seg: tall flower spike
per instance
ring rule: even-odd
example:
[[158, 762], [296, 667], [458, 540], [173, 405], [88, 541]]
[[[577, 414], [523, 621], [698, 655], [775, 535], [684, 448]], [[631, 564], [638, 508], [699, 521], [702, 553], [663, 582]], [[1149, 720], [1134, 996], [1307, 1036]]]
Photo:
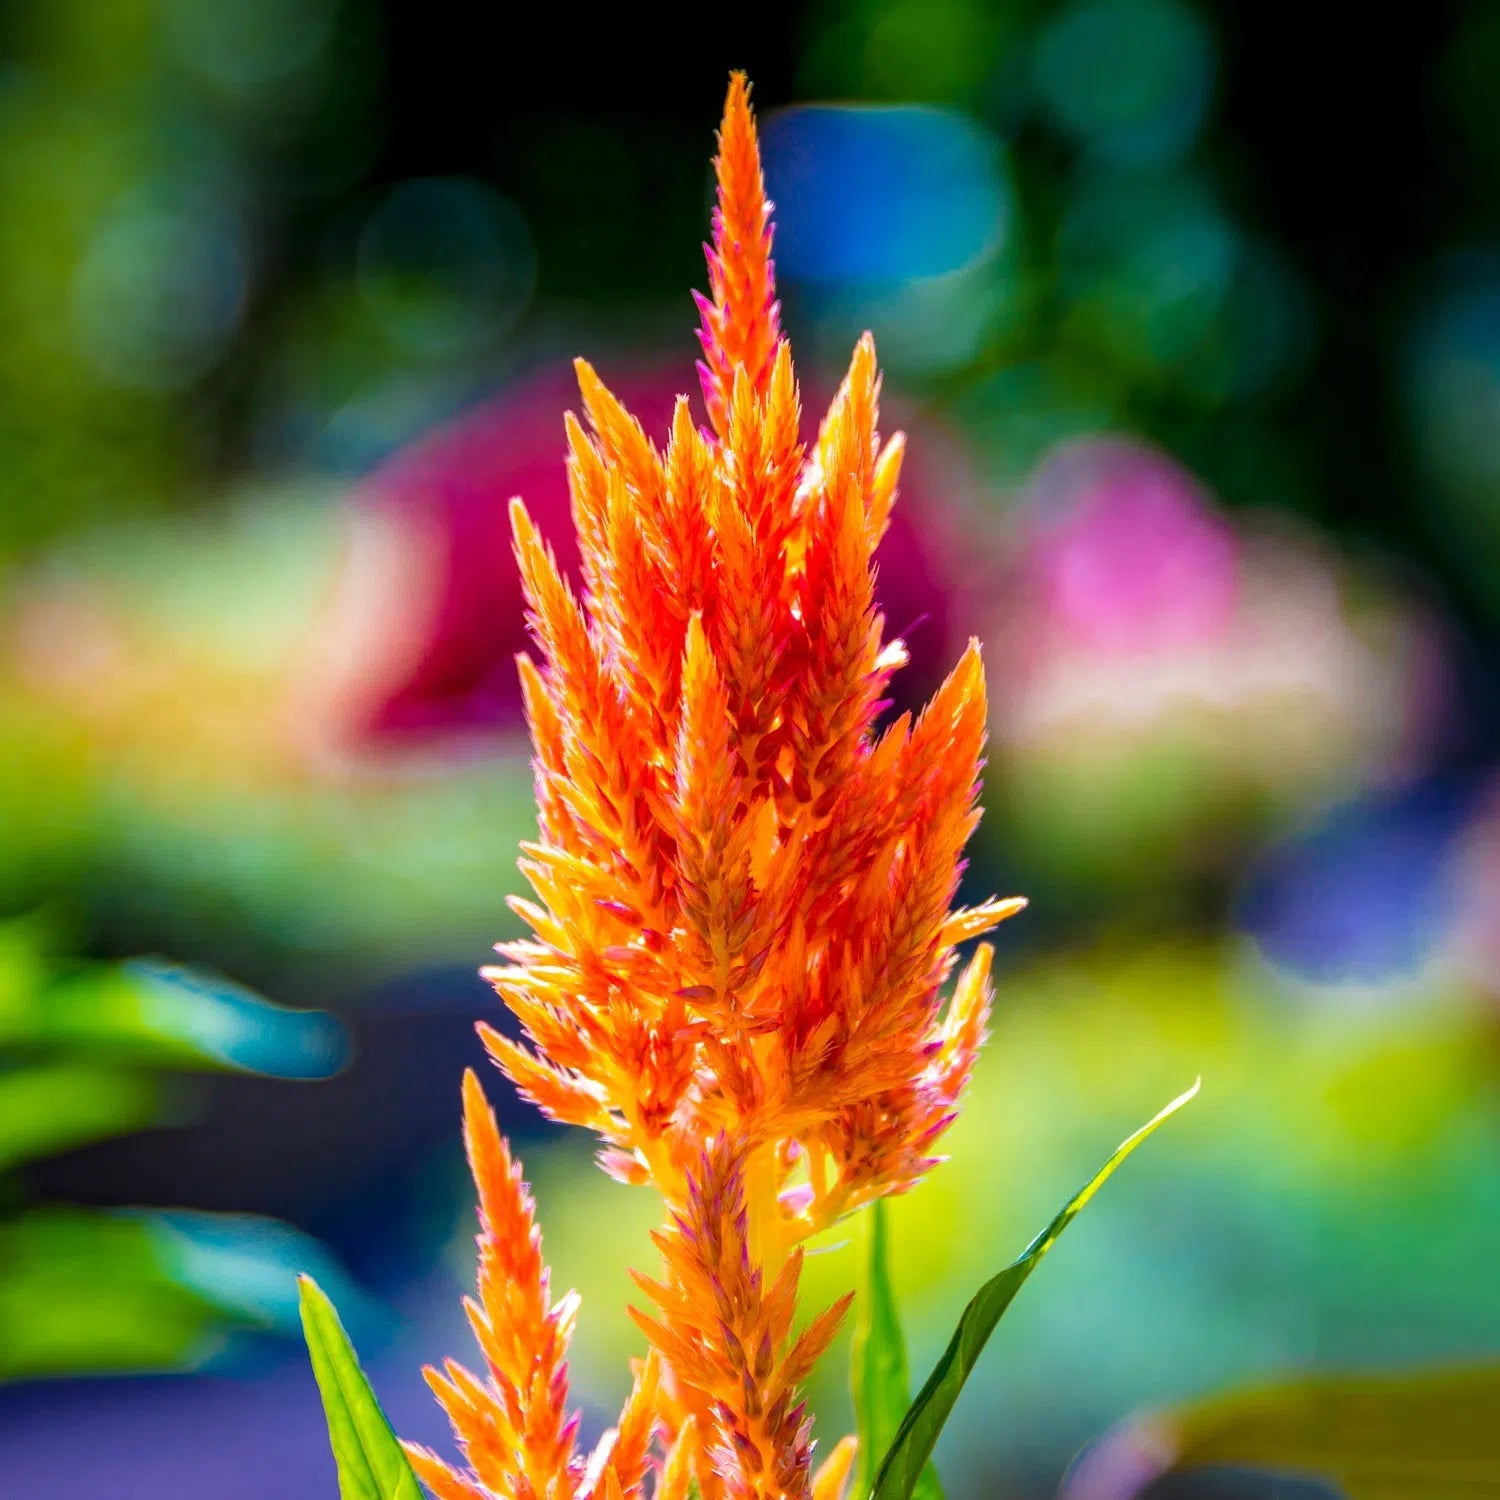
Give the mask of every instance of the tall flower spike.
[[512, 505], [517, 555], [541, 661], [521, 660], [540, 820], [520, 863], [536, 897], [510, 903], [532, 934], [501, 946], [504, 963], [485, 972], [524, 1028], [520, 1042], [481, 1027], [492, 1058], [545, 1114], [596, 1131], [607, 1171], [662, 1194], [661, 1275], [636, 1277], [649, 1305], [634, 1314], [652, 1346], [618, 1426], [586, 1463], [574, 1453], [563, 1366], [573, 1304], [549, 1305], [529, 1200], [473, 1079], [466, 1083], [467, 1132], [484, 1227], [475, 1327], [489, 1372], [483, 1380], [454, 1365], [432, 1378], [469, 1458], [465, 1472], [417, 1450], [420, 1473], [443, 1500], [754, 1500], [838, 1500], [853, 1454], [846, 1441], [817, 1469], [800, 1388], [846, 1309], [841, 1298], [795, 1333], [802, 1240], [867, 1202], [911, 1188], [934, 1163], [986, 1033], [991, 952], [981, 945], [947, 998], [959, 945], [982, 935], [1024, 903], [1000, 900], [954, 911], [966, 840], [974, 827], [985, 726], [984, 673], [973, 643], [923, 714], [877, 729], [886, 683], [905, 657], [876, 608], [873, 555], [896, 498], [903, 439], [881, 439], [876, 349], [866, 334], [813, 445], [804, 447], [797, 381], [774, 293], [770, 222], [747, 83], [734, 75], [719, 136], [718, 197], [702, 312], [703, 386], [712, 428], [698, 429], [683, 398], [661, 450], [587, 364], [578, 364], [584, 422], [568, 417], [569, 472], [582, 558], [582, 597], [563, 578], [519, 500]]

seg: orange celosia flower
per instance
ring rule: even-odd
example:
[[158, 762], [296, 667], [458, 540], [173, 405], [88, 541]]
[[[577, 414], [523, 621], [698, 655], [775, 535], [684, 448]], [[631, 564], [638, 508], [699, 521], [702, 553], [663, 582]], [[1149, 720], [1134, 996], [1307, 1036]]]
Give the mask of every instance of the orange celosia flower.
[[974, 643], [921, 717], [876, 730], [885, 686], [905, 652], [883, 638], [871, 560], [895, 499], [903, 440], [880, 441], [874, 342], [865, 336], [811, 450], [803, 448], [798, 391], [773, 286], [770, 216], [745, 78], [733, 76], [722, 127], [700, 374], [712, 431], [698, 429], [683, 398], [660, 451], [584, 362], [577, 367], [587, 428], [569, 416], [570, 481], [586, 591], [576, 598], [518, 500], [512, 504], [516, 549], [543, 666], [519, 660], [534, 745], [539, 834], [520, 861], [538, 899], [511, 902], [534, 935], [500, 948], [509, 965], [485, 972], [525, 1028], [526, 1045], [482, 1027], [490, 1052], [519, 1089], [551, 1117], [597, 1131], [606, 1168], [626, 1182], [654, 1184], [668, 1205], [663, 1279], [638, 1278], [656, 1311], [634, 1314], [654, 1347], [613, 1442], [586, 1464], [574, 1457], [562, 1365], [572, 1304], [549, 1308], [528, 1199], [473, 1080], [466, 1083], [467, 1132], [483, 1216], [479, 1303], [471, 1309], [489, 1383], [453, 1367], [433, 1381], [470, 1456], [467, 1477], [421, 1453], [422, 1478], [447, 1497], [641, 1494], [652, 1422], [664, 1447], [652, 1494], [666, 1500], [697, 1485], [706, 1500], [836, 1500], [853, 1456], [846, 1442], [812, 1478], [810, 1425], [796, 1392], [835, 1330], [847, 1298], [793, 1333], [801, 1240], [872, 1199], [910, 1188], [931, 1165], [983, 1040], [989, 1003], [989, 949], [981, 946], [944, 1002], [957, 947], [1019, 909], [1017, 900], [952, 911], [975, 805], [985, 720], [983, 673]]

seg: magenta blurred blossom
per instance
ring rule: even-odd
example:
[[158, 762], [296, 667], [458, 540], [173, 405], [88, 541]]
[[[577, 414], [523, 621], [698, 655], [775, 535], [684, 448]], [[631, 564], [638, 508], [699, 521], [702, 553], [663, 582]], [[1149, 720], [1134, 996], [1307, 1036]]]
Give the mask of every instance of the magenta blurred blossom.
[[1042, 462], [1015, 517], [1006, 585], [999, 590], [986, 638], [1006, 642], [988, 661], [996, 701], [991, 730], [1018, 753], [1057, 763], [1081, 757], [1120, 760], [1141, 742], [1192, 747], [1203, 763], [1273, 786], [1324, 784], [1366, 771], [1414, 767], [1445, 728], [1451, 706], [1442, 630], [1420, 606], [1388, 589], [1350, 586], [1351, 571], [1324, 539], [1278, 515], [1227, 516], [1180, 464], [1142, 442], [1119, 437], [1086, 437], [1064, 444]]
[[1032, 480], [1032, 538], [1024, 562], [1026, 578], [1050, 629], [1064, 635], [1070, 645], [1109, 655], [1177, 649], [1225, 639], [1238, 603], [1240, 548], [1231, 526], [1213, 510], [1192, 476], [1164, 454], [1120, 439], [1093, 439], [1064, 445], [1048, 459]]

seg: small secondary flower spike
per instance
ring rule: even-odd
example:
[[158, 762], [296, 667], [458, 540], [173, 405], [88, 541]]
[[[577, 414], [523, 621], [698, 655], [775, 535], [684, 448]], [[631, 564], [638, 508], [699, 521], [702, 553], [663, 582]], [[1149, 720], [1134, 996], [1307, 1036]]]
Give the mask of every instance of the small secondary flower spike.
[[794, 1330], [802, 1240], [871, 1200], [908, 1189], [933, 1165], [986, 1032], [991, 952], [981, 945], [944, 999], [957, 947], [1021, 908], [1017, 899], [952, 910], [975, 808], [986, 712], [978, 644], [971, 645], [924, 713], [877, 730], [886, 683], [905, 658], [875, 607], [873, 557], [896, 495], [903, 439], [880, 440], [874, 341], [865, 336], [813, 444], [803, 446], [798, 389], [774, 291], [770, 216], [745, 78], [733, 76], [720, 132], [708, 295], [700, 297], [703, 393], [711, 428], [699, 429], [683, 396], [662, 451], [582, 360], [577, 364], [585, 422], [567, 419], [572, 506], [583, 557], [581, 598], [566, 583], [519, 500], [512, 503], [516, 549], [542, 663], [519, 659], [533, 739], [539, 833], [520, 861], [537, 899], [512, 901], [533, 936], [501, 947], [507, 965], [484, 971], [525, 1028], [522, 1044], [481, 1027], [493, 1059], [548, 1116], [598, 1133], [605, 1169], [626, 1182], [653, 1185], [666, 1202], [660, 1278], [637, 1275], [647, 1307], [633, 1312], [652, 1346], [618, 1426], [589, 1460], [576, 1455], [563, 1364], [574, 1304], [551, 1305], [529, 1200], [474, 1079], [465, 1080], [466, 1133], [482, 1219], [479, 1297], [469, 1312], [488, 1372], [483, 1380], [454, 1365], [430, 1376], [469, 1458], [466, 1473], [413, 1449], [422, 1479], [444, 1500], [658, 1499], [837, 1500], [852, 1465], [848, 1439], [813, 1473], [811, 1424], [797, 1392], [848, 1306], [846, 1297]]

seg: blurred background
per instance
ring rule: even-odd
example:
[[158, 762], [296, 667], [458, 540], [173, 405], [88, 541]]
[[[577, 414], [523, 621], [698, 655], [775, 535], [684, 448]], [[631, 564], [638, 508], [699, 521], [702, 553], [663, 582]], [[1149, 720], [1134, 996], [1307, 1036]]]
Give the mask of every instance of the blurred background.
[[[1204, 1097], [1111, 1183], [1007, 1319], [938, 1453], [950, 1497], [1050, 1495], [1078, 1446], [1138, 1409], [1274, 1373], [1500, 1355], [1500, 89], [1500, 10], [1437, 0], [1384, 27], [1302, 7], [1161, 0], [823, 0], [693, 12], [484, 7], [447, 0], [12, 0], [0, 4], [0, 1481], [5, 1496], [321, 1500], [335, 1491], [318, 1402], [295, 1331], [291, 1274], [313, 1269], [338, 1301], [399, 1430], [444, 1446], [419, 1363], [469, 1350], [457, 1297], [470, 1276], [471, 1198], [457, 1142], [458, 1080], [499, 1006], [474, 972], [510, 928], [515, 846], [534, 824], [513, 657], [524, 637], [503, 507], [519, 491], [564, 557], [572, 552], [561, 454], [572, 355], [586, 352], [659, 438], [692, 370], [714, 128], [729, 67], [749, 69], [761, 112], [785, 317], [816, 412], [865, 326], [886, 364], [887, 429], [907, 428], [911, 459], [879, 580], [889, 627], [910, 642], [901, 706], [926, 696], [972, 632], [986, 641], [993, 737], [970, 894], [1028, 894], [1032, 908], [1002, 932], [996, 1033], [946, 1166], [893, 1212], [895, 1268], [920, 1374], [978, 1280], [1016, 1253], [1122, 1136], [1201, 1072]], [[488, 1069], [485, 1082], [533, 1177], [556, 1279], [585, 1293], [573, 1375], [590, 1438], [620, 1398], [638, 1338], [624, 1315], [626, 1257], [646, 1263], [652, 1200], [597, 1173], [587, 1140], [557, 1137]], [[842, 1348], [818, 1375], [814, 1405], [830, 1442], [849, 1412]], [[854, 1279], [858, 1229], [811, 1261], [813, 1294]]]

